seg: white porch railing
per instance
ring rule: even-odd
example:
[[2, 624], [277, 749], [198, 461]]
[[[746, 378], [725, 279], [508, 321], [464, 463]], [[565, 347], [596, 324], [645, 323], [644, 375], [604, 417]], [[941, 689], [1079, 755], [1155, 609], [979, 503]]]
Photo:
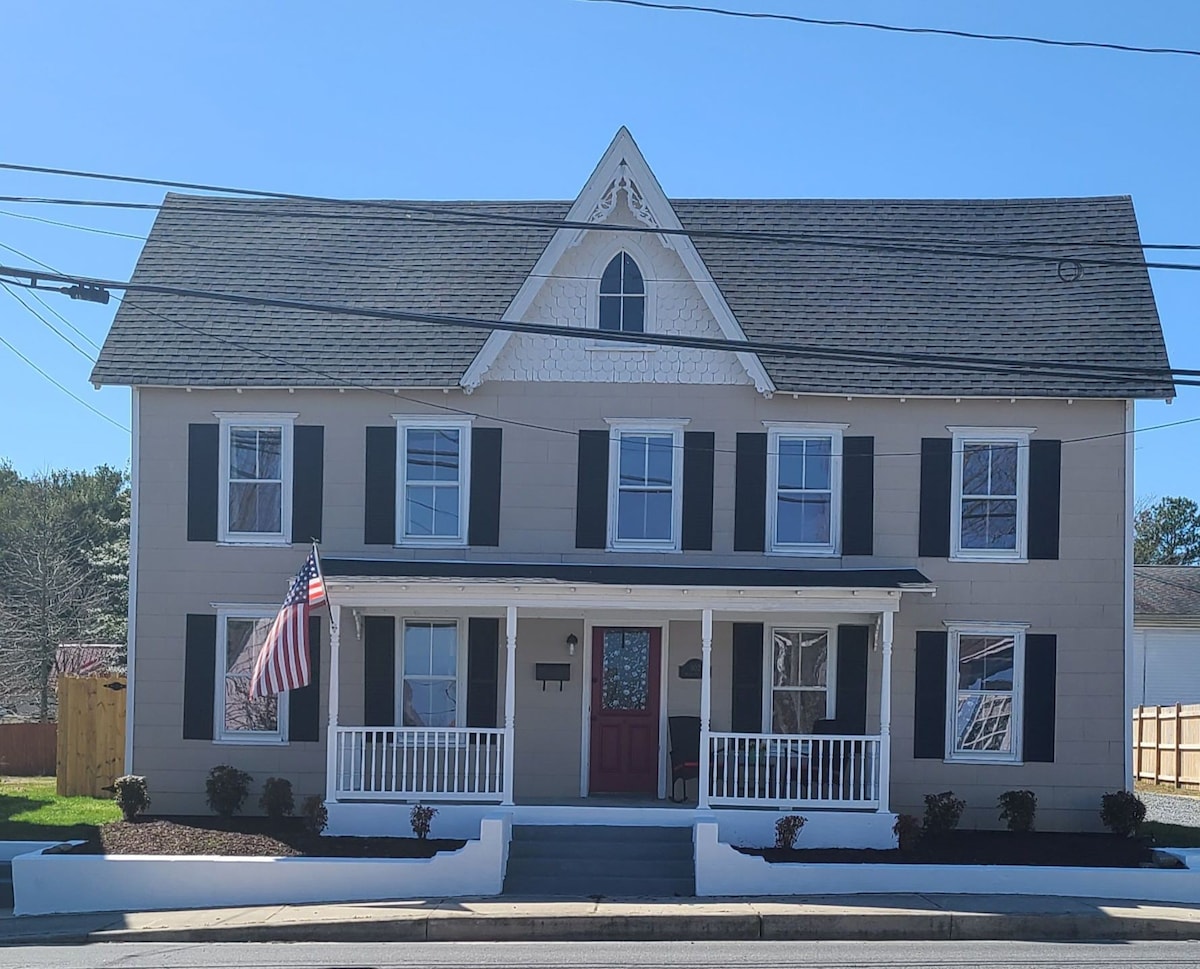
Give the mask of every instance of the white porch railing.
[[503, 728], [414, 728], [336, 727], [334, 733], [334, 796], [340, 799], [409, 799], [420, 797], [443, 800], [503, 801], [506, 793], [505, 756], [506, 735]]
[[708, 802], [713, 805], [804, 807], [877, 808], [879, 804], [879, 774], [881, 738], [877, 736], [710, 733]]

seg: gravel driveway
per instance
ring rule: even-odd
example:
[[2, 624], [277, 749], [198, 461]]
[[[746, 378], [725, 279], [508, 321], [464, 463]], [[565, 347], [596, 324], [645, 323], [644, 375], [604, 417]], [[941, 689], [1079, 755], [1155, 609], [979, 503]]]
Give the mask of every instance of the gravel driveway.
[[1140, 793], [1139, 796], [1147, 806], [1147, 820], [1166, 823], [1200, 827], [1200, 797], [1183, 795], [1176, 796], [1153, 793]]

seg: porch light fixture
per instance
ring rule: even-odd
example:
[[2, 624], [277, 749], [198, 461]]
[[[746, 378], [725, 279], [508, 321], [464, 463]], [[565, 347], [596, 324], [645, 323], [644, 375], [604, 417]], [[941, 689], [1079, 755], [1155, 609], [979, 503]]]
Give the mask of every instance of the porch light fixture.
[[577, 637], [573, 632], [566, 637], [565, 643], [569, 655], [574, 656], [578, 641]]

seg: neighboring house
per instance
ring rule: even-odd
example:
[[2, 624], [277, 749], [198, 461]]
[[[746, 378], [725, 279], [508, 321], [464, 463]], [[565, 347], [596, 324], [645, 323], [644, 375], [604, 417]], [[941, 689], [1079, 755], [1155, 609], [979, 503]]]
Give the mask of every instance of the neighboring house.
[[1140, 565], [1134, 567], [1134, 626], [1128, 695], [1130, 705], [1164, 705], [1200, 703], [1200, 566], [1174, 566]]
[[[668, 199], [623, 128], [575, 201], [366, 204], [168, 196], [141, 254], [134, 282], [194, 292], [132, 291], [119, 310], [92, 379], [134, 387], [130, 769], [148, 776], [157, 811], [201, 812], [206, 770], [223, 761], [328, 797], [333, 829], [407, 831], [407, 801], [443, 802], [439, 824], [499, 804], [523, 821], [687, 822], [696, 810], [801, 809], [810, 819], [838, 813], [845, 844], [922, 806], [923, 794], [952, 789], [969, 802], [968, 824], [996, 825], [996, 796], [1015, 787], [1038, 792], [1040, 828], [1096, 827], [1100, 793], [1122, 787], [1128, 715], [1123, 686], [1132, 470], [1132, 400], [1172, 397], [1164, 343], [1128, 197], [992, 201]], [[316, 683], [287, 697], [249, 702], [251, 660], [310, 539], [319, 537], [337, 628], [315, 613]], [[496, 331], [206, 298], [195, 291], [561, 327], [561, 335]], [[657, 810], [672, 789], [669, 717], [699, 718], [700, 752], [687, 807]], [[804, 356], [657, 345], [674, 334], [812, 347]], [[938, 353], [960, 363], [845, 358], [844, 352]], [[646, 336], [642, 345], [604, 342], [614, 332]], [[1129, 367], [1115, 380], [1087, 368]], [[980, 358], [1020, 363], [975, 370]]]

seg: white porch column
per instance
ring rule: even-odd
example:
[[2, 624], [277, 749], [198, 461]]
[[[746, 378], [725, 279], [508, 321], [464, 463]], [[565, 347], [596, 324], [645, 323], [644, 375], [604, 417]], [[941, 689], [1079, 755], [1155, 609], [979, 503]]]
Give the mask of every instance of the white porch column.
[[880, 717], [880, 758], [878, 782], [879, 786], [879, 812], [889, 812], [890, 787], [892, 671], [893, 635], [894, 613], [888, 611], [882, 613], [882, 658], [883, 662], [881, 680]]
[[698, 794], [698, 808], [703, 809], [708, 808], [710, 758], [711, 677], [712, 622], [713, 616], [711, 608], [707, 608], [702, 611], [702, 670], [700, 720], [700, 744]]
[[512, 806], [514, 794], [513, 770], [514, 760], [515, 692], [515, 657], [517, 626], [517, 611], [515, 605], [508, 605], [506, 612], [506, 644], [505, 699], [504, 704], [505, 726], [503, 758], [503, 804]]
[[340, 631], [342, 624], [342, 607], [330, 605], [330, 637], [328, 691], [327, 769], [326, 803], [336, 803], [337, 777], [338, 764], [337, 735], [340, 693], [339, 678], [340, 656]]

